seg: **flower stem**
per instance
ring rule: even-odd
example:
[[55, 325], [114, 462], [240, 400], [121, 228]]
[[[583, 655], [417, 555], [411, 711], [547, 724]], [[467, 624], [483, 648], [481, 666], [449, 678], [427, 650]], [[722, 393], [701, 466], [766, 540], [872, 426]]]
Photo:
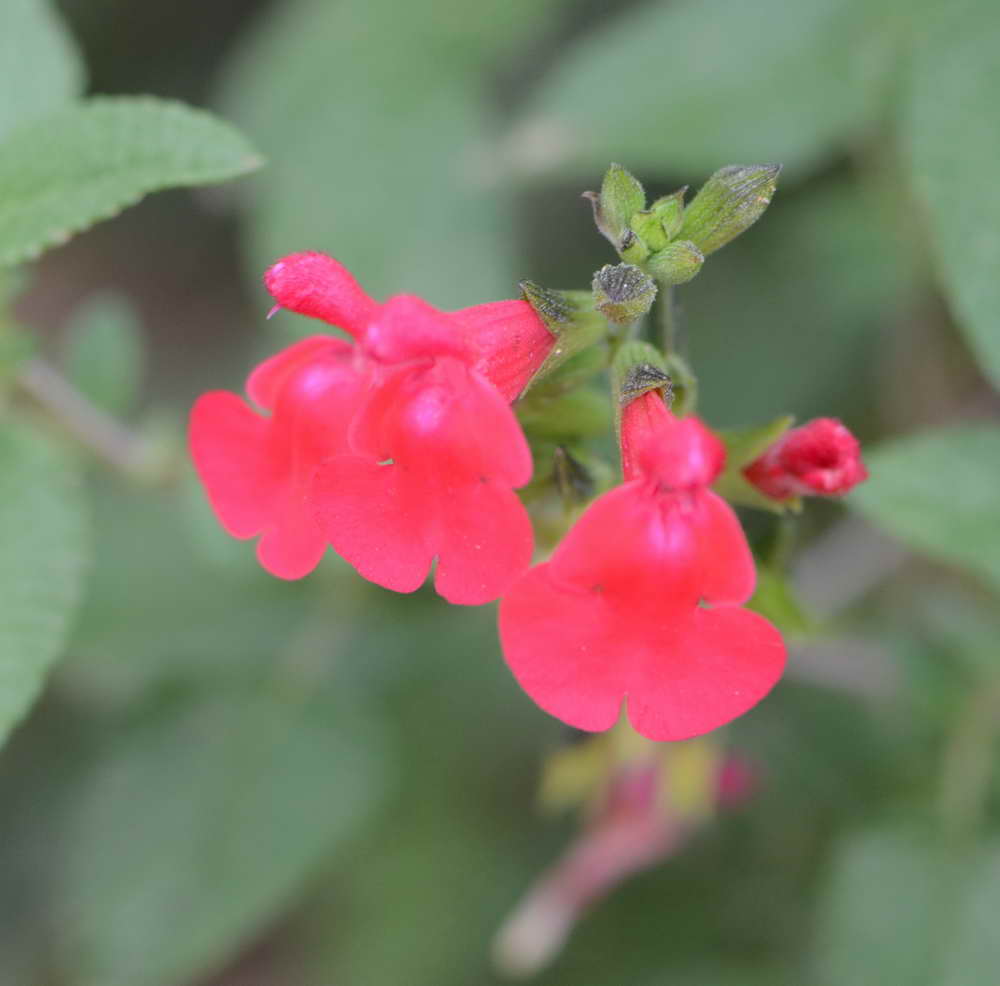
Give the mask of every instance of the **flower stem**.
[[660, 282], [657, 305], [657, 310], [662, 348], [667, 355], [673, 354], [676, 348], [678, 331], [678, 322], [674, 286]]
[[944, 751], [941, 779], [940, 810], [945, 832], [955, 843], [962, 844], [972, 839], [978, 831], [984, 816], [994, 760], [994, 748], [1000, 736], [1000, 679], [978, 689], [970, 696], [964, 713], [959, 716], [953, 734]]
[[143, 440], [92, 403], [69, 383], [56, 369], [43, 360], [35, 358], [27, 361], [20, 368], [17, 375], [17, 384], [54, 418], [61, 426], [106, 463], [129, 476], [134, 476], [142, 471], [148, 460]]

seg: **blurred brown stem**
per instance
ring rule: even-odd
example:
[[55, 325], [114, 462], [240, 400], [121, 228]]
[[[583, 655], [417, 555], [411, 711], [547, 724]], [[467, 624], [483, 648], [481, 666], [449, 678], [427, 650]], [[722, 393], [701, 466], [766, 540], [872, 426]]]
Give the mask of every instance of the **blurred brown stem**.
[[135, 434], [92, 403], [78, 391], [52, 366], [40, 359], [30, 359], [20, 369], [17, 376], [18, 385], [53, 417], [61, 426], [106, 463], [126, 474], [132, 476], [141, 471], [146, 461], [144, 443]]

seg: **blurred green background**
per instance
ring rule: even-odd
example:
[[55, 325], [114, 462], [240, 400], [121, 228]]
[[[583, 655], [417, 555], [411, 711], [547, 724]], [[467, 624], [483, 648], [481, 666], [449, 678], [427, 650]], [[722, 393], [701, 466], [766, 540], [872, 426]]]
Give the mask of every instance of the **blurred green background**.
[[[375, 297], [414, 291], [443, 308], [514, 296], [519, 278], [579, 288], [612, 256], [579, 196], [620, 160], [656, 195], [701, 182], [722, 164], [781, 161], [785, 169], [771, 210], [679, 293], [689, 354], [702, 382], [701, 414], [715, 427], [759, 424], [784, 413], [839, 416], [864, 439], [872, 480], [841, 504], [813, 503], [795, 528], [790, 580], [775, 616], [792, 640], [789, 674], [771, 697], [728, 731], [731, 745], [759, 771], [760, 787], [746, 804], [703, 828], [677, 857], [632, 879], [590, 910], [555, 963], [532, 980], [544, 986], [782, 986], [984, 986], [998, 981], [1000, 893], [1000, 401], [1000, 6], [992, 0], [629, 0], [622, 2], [240, 0], [135, 4], [124, 0], [62, 0], [57, 7], [86, 64], [86, 83], [67, 48], [43, 65], [32, 54], [34, 0], [2, 0], [0, 72], [29, 81], [0, 95], [0, 129], [63, 72], [67, 93], [149, 93], [205, 107], [235, 124], [267, 162], [255, 175], [213, 189], [162, 192], [23, 268], [12, 310], [47, 360], [137, 437], [155, 465], [137, 480], [108, 468], [16, 395], [1, 437], [0, 689], [13, 688], [28, 605], [40, 599], [54, 616], [39, 631], [57, 664], [39, 701], [0, 755], [0, 983], [16, 986], [476, 986], [500, 981], [490, 962], [491, 937], [520, 896], [574, 835], [578, 819], [540, 817], [535, 796], [542, 761], [564, 734], [521, 693], [501, 662], [492, 608], [452, 608], [428, 591], [401, 598], [363, 582], [333, 555], [306, 581], [284, 584], [257, 569], [250, 543], [230, 541], [213, 521], [182, 451], [185, 410], [205, 388], [239, 388], [253, 362], [315, 327], [284, 312], [268, 322], [260, 272], [283, 253], [314, 248], [337, 255]], [[748, 516], [755, 542], [768, 546], [774, 523]]]

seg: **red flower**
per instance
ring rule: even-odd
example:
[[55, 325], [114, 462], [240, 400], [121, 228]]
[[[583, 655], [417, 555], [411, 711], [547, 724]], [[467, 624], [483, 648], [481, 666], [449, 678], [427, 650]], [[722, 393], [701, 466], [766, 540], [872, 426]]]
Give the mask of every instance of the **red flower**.
[[513, 491], [531, 478], [531, 453], [508, 403], [524, 388], [553, 345], [555, 339], [526, 302], [501, 302], [444, 314], [413, 296], [398, 296], [381, 305], [368, 298], [347, 271], [331, 257], [307, 252], [282, 259], [267, 272], [264, 281], [280, 306], [333, 323], [353, 335], [372, 378], [366, 394], [356, 405], [346, 447], [331, 455], [316, 471], [311, 497], [316, 519], [328, 542], [365, 577], [395, 591], [412, 592], [425, 580], [435, 556], [438, 560], [435, 581], [437, 591], [452, 603], [477, 604], [496, 598], [530, 562], [533, 540], [529, 517]]
[[862, 461], [859, 442], [839, 420], [821, 417], [789, 431], [744, 470], [745, 477], [766, 495], [779, 500], [806, 495], [842, 496], [869, 475]]
[[724, 447], [697, 419], [676, 420], [654, 391], [632, 401], [622, 413], [622, 444], [626, 483], [595, 500], [546, 563], [533, 568], [514, 583], [500, 607], [500, 633], [505, 657], [519, 683], [542, 708], [577, 728], [599, 732], [615, 724], [625, 700], [629, 719], [638, 732], [653, 740], [680, 740], [713, 730], [747, 711], [773, 687], [784, 669], [785, 649], [779, 634], [765, 619], [739, 606], [752, 594], [755, 578], [753, 560], [738, 520], [728, 505], [707, 488], [723, 467]]
[[347, 448], [347, 427], [367, 386], [367, 372], [356, 368], [350, 344], [325, 336], [313, 336], [294, 345], [261, 364], [248, 378], [247, 391], [253, 402], [273, 413], [266, 417], [254, 411], [236, 394], [219, 390], [202, 395], [192, 409], [189, 433], [193, 461], [223, 528], [234, 537], [247, 538], [262, 534], [257, 551], [261, 566], [276, 576], [293, 580], [311, 572], [326, 549], [326, 539], [317, 524], [309, 497], [315, 472], [321, 462]]

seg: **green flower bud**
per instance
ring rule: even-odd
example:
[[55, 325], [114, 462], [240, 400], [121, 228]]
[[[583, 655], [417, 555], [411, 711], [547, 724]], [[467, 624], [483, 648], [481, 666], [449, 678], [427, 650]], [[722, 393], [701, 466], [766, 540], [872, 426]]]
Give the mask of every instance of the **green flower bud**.
[[595, 223], [602, 234], [610, 241], [617, 251], [622, 251], [631, 216], [645, 208], [645, 193], [639, 181], [621, 165], [612, 163], [604, 177], [600, 194], [585, 191], [584, 196], [590, 200], [593, 207]]
[[700, 270], [704, 261], [704, 254], [689, 240], [681, 240], [671, 243], [647, 260], [647, 268], [659, 282], [671, 285], [683, 284], [694, 278]]
[[708, 180], [685, 210], [682, 225], [678, 234], [682, 239], [689, 240], [706, 256], [725, 245], [752, 225], [762, 214], [769, 204], [775, 191], [780, 165], [732, 165], [719, 170]]
[[668, 241], [673, 240], [679, 232], [682, 226], [684, 211], [684, 196], [687, 190], [687, 186], [684, 187], [669, 195], [662, 197], [654, 202], [650, 210], [656, 217], [665, 236]]
[[650, 277], [637, 267], [629, 264], [621, 264], [616, 266], [606, 265], [595, 274], [592, 285], [595, 308], [611, 322], [620, 325], [629, 325], [648, 313], [656, 296], [657, 289], [656, 284]]
[[630, 223], [630, 228], [643, 242], [648, 250], [653, 253], [664, 248], [668, 242], [668, 238], [658, 217], [653, 210], [643, 210], [632, 216]]

